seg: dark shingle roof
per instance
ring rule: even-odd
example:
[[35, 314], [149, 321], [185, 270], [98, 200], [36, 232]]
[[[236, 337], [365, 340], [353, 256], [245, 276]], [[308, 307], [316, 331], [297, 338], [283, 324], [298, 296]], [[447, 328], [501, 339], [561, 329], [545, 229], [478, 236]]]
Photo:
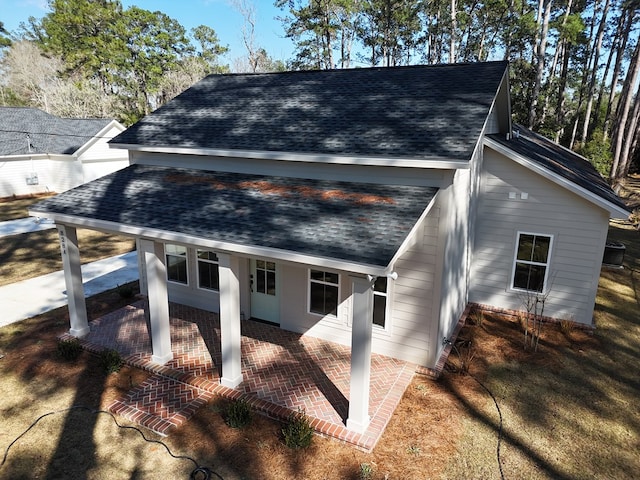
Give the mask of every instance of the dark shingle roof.
[[39, 154], [72, 154], [88, 142], [101, 130], [112, 121], [108, 119], [72, 119], [56, 117], [36, 108], [10, 107], [0, 107], [0, 156], [19, 155], [32, 153]]
[[236, 245], [268, 247], [302, 254], [386, 267], [436, 193], [437, 188], [418, 186], [391, 186], [216, 172], [153, 166], [133, 165], [124, 169], [41, 202], [31, 208], [33, 212], [66, 215], [136, 227], [179, 233]]
[[492, 139], [505, 146], [511, 150], [537, 163], [546, 169], [559, 176], [613, 204], [628, 211], [626, 206], [596, 170], [590, 162], [583, 157], [520, 125], [513, 125], [514, 136], [507, 140], [504, 136], [490, 135]]
[[507, 68], [506, 61], [466, 64], [318, 71], [303, 71], [265, 74], [215, 75], [207, 77], [115, 138], [111, 143], [158, 147], [177, 147], [339, 155], [468, 160], [477, 142], [493, 101]]

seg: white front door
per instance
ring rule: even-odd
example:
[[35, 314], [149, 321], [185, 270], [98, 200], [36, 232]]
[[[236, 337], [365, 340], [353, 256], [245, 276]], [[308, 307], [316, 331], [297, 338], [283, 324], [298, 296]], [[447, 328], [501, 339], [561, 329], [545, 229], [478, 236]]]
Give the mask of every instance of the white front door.
[[280, 266], [274, 262], [263, 260], [251, 260], [251, 276], [250, 280], [251, 288], [251, 317], [278, 324], [280, 323]]

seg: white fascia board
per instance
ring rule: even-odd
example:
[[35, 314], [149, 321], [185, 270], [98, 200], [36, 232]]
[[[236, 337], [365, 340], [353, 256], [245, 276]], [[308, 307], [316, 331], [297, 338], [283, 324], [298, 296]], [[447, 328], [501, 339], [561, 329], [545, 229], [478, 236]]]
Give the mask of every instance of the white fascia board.
[[422, 224], [434, 205], [440, 193], [439, 189], [420, 216], [390, 262], [387, 268], [387, 273], [391, 273], [395, 266], [396, 261], [411, 247], [416, 239], [415, 237], [420, 230]]
[[34, 153], [31, 154], [25, 154], [4, 156], [0, 156], [0, 160], [5, 161], [44, 160], [50, 159], [51, 160], [57, 160], [76, 161], [76, 155], [62, 154]]
[[39, 154], [26, 154], [14, 155], [0, 156], [1, 161], [14, 161], [35, 160], [48, 159], [50, 154]]
[[364, 275], [383, 276], [390, 272], [385, 267], [347, 261], [326, 257], [321, 257], [302, 254], [295, 252], [267, 247], [248, 245], [242, 245], [226, 242], [205, 239], [200, 237], [154, 229], [124, 225], [117, 223], [67, 215], [55, 214], [31, 209], [27, 212], [32, 216], [50, 219], [56, 223], [113, 233], [188, 245], [227, 253], [259, 258], [269, 258], [291, 263], [302, 264], [355, 273]]
[[[509, 71], [508, 66], [499, 85], [496, 93], [493, 98], [489, 111], [489, 113], [485, 119], [479, 138], [473, 150], [472, 159], [475, 158], [479, 150], [483, 147], [488, 123], [492, 113], [496, 107], [497, 102], [503, 83], [506, 83], [507, 92], [509, 90]], [[507, 95], [508, 111], [508, 132], [511, 132], [511, 127], [512, 123], [511, 118], [511, 112], [510, 95]]]
[[620, 218], [627, 219], [630, 213], [626, 210], [604, 199], [598, 195], [554, 173], [526, 157], [511, 150], [495, 140], [489, 138], [485, 138], [485, 145], [502, 154], [528, 169], [540, 175], [558, 185], [572, 192], [590, 202], [609, 212], [612, 218]]
[[298, 153], [275, 151], [264, 151], [217, 149], [188, 148], [184, 147], [154, 147], [138, 145], [110, 143], [110, 148], [120, 148], [143, 152], [224, 157], [276, 160], [333, 164], [402, 167], [429, 169], [469, 169], [469, 160], [456, 160], [440, 158], [428, 159], [389, 157], [376, 157], [320, 154]]
[[115, 120], [111, 120], [109, 123], [98, 132], [87, 142], [78, 149], [74, 154], [79, 157], [99, 140], [103, 137], [105, 137], [107, 132], [113, 128], [116, 128], [120, 133], [126, 129], [122, 124]]

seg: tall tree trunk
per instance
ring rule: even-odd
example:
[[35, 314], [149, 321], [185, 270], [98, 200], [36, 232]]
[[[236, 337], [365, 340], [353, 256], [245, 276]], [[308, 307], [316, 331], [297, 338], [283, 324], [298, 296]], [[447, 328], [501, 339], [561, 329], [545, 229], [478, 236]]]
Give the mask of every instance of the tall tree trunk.
[[560, 75], [560, 81], [558, 87], [556, 105], [556, 123], [559, 127], [556, 133], [556, 142], [559, 142], [561, 136], [562, 136], [565, 126], [565, 122], [563, 122], [564, 117], [565, 99], [565, 93], [567, 82], [569, 59], [569, 52], [565, 51], [564, 50], [562, 58], [562, 63]]
[[611, 182], [618, 183], [623, 176], [624, 170], [624, 166], [627, 160], [624, 158], [625, 144], [625, 137], [627, 137], [628, 141], [632, 141], [635, 132], [629, 132], [627, 122], [640, 67], [640, 41], [637, 41], [624, 84], [619, 105], [616, 132], [613, 144], [614, 150], [613, 161], [610, 176]]
[[[616, 60], [612, 77], [611, 84], [607, 106], [607, 110], [603, 127], [604, 139], [607, 139], [609, 134], [609, 128], [613, 115], [613, 108], [621, 67], [632, 24], [633, 14], [626, 9], [622, 13], [620, 18], [619, 27], [621, 32], [620, 39], [616, 53]], [[614, 130], [612, 137], [616, 135]]]
[[[590, 120], [593, 103], [593, 98], [595, 91], [595, 84], [599, 67], [599, 60], [600, 54], [609, 6], [609, 0], [606, 0], [602, 13], [593, 51], [593, 59], [590, 71], [590, 79], [586, 95], [587, 101], [585, 116], [581, 140], [582, 144], [586, 144], [589, 130]], [[596, 14], [594, 10], [594, 20], [595, 22]]]
[[534, 128], [536, 121], [536, 113], [544, 72], [546, 47], [551, 9], [552, 0], [540, 0], [544, 2], [544, 12], [541, 21], [541, 31], [536, 53], [537, 69], [533, 88], [531, 106], [530, 104], [528, 119], [528, 124], [529, 128]]
[[638, 91], [636, 94], [636, 106], [634, 110], [636, 114], [635, 119], [635, 133], [632, 140], [629, 154], [624, 171], [625, 178], [629, 173], [630, 168], [634, 158], [637, 158], [638, 152], [638, 147], [640, 143], [640, 101], [638, 98]]
[[449, 59], [449, 63], [456, 63], [456, 52], [457, 30], [457, 7], [456, 0], [451, 0], [451, 25], [450, 40]]
[[616, 48], [619, 41], [619, 28], [616, 28], [616, 32], [610, 46], [609, 53], [607, 57], [607, 61], [606, 65], [599, 88], [595, 111], [595, 117], [592, 125], [598, 125], [600, 119], [601, 113], [601, 109], [603, 98], [605, 94], [606, 80], [608, 78]]
[[629, 120], [629, 125], [627, 129], [627, 134], [625, 135], [625, 139], [619, 167], [621, 174], [621, 179], [627, 176], [629, 171], [635, 148], [636, 141], [638, 133], [638, 117], [640, 114], [640, 100], [638, 97], [639, 90], [637, 90], [635, 96], [633, 112]]

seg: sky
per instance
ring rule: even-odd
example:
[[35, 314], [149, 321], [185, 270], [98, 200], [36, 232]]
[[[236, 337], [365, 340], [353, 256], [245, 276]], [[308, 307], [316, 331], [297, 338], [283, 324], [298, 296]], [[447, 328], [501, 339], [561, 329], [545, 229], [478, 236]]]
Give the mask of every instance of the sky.
[[[243, 20], [241, 15], [233, 8], [228, 0], [121, 0], [124, 9], [134, 5], [150, 11], [160, 11], [180, 22], [187, 31], [199, 25], [211, 26], [217, 33], [221, 43], [229, 47], [230, 51], [225, 57], [227, 63], [232, 63], [234, 58], [242, 57], [247, 53], [242, 43], [241, 30]], [[256, 10], [256, 43], [267, 50], [270, 56], [275, 59], [286, 60], [292, 56], [293, 44], [290, 39], [284, 38], [284, 30], [280, 21], [274, 17], [285, 15], [283, 11], [275, 7], [273, 0], [253, 0]], [[17, 30], [21, 22], [25, 22], [31, 16], [41, 18], [48, 13], [47, 0], [0, 0], [0, 20], [9, 32]]]

